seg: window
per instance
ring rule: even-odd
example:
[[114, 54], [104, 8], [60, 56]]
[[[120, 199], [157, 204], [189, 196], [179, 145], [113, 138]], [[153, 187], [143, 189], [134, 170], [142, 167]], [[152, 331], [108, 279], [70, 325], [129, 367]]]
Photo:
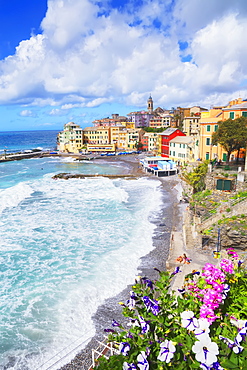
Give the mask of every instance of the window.
[[210, 125], [207, 125], [207, 132], [210, 132]]
[[230, 119], [234, 119], [234, 112], [230, 112], [229, 117]]
[[183, 144], [183, 148], [185, 148], [185, 144]]
[[215, 125], [214, 127], [214, 131], [217, 131], [218, 129], [218, 125]]
[[210, 145], [210, 138], [206, 138], [206, 145]]
[[245, 117], [247, 117], [247, 112], [242, 112], [242, 116]]
[[175, 156], [175, 151], [173, 151], [173, 156]]
[[206, 155], [206, 160], [210, 159], [209, 158], [209, 152], [207, 152]]

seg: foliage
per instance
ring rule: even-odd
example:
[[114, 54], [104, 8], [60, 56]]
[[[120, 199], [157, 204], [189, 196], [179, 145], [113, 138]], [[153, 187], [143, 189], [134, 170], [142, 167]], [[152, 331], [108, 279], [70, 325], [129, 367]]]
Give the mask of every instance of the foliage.
[[207, 160], [201, 163], [191, 171], [182, 170], [182, 176], [185, 181], [192, 187], [193, 191], [193, 193], [196, 193], [205, 189], [205, 177], [207, 173], [208, 169], [208, 165], [209, 161]]
[[113, 329], [105, 329], [109, 333], [109, 340], [117, 346], [119, 353], [108, 358], [101, 358], [95, 369], [100, 370], [112, 369], [117, 370], [151, 370], [174, 369], [181, 370], [204, 369], [227, 369], [246, 370], [247, 350], [246, 344], [247, 326], [247, 274], [234, 250], [230, 249], [228, 253], [228, 259], [222, 259], [217, 267], [208, 263], [202, 268], [202, 273], [195, 271], [186, 276], [184, 285], [180, 290], [181, 296], [176, 295], [170, 288], [174, 275], [180, 272], [178, 266], [172, 275], [167, 272], [159, 272], [160, 276], [158, 281], [154, 282], [145, 277], [141, 278], [132, 288], [129, 300], [123, 305], [123, 315], [129, 319], [128, 329], [113, 319]]
[[143, 127], [143, 130], [146, 132], [152, 132], [156, 133], [155, 132], [159, 133], [164, 131], [167, 129], [163, 127], [153, 128], [155, 127]]
[[239, 191], [238, 193], [231, 197], [231, 199], [234, 199], [243, 198], [247, 197], [247, 191]]
[[192, 197], [195, 201], [199, 202], [211, 195], [212, 195], [212, 191], [208, 189], [205, 190], [200, 192], [199, 192], [193, 195]]
[[247, 118], [241, 117], [234, 120], [230, 119], [223, 121], [218, 122], [218, 130], [212, 134], [212, 146], [218, 143], [224, 148], [227, 153], [227, 162], [229, 162], [230, 156], [232, 152], [236, 150], [238, 151], [242, 148], [245, 148], [247, 139]]

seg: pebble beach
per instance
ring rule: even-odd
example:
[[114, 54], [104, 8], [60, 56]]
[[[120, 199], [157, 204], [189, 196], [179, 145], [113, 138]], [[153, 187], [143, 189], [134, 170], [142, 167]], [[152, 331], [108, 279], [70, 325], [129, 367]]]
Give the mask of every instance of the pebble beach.
[[[155, 230], [153, 236], [153, 249], [149, 254], [142, 257], [138, 271], [139, 275], [146, 276], [151, 279], [158, 279], [158, 272], [154, 269], [162, 270], [166, 270], [167, 262], [169, 258], [170, 251], [171, 237], [172, 233], [181, 232], [182, 235], [184, 204], [180, 203], [182, 192], [181, 180], [177, 174], [172, 176], [160, 177], [157, 180], [162, 188], [163, 206], [157, 218], [151, 221], [155, 224]], [[124, 318], [121, 313], [122, 309], [118, 302], [125, 302], [129, 297], [129, 292], [132, 286], [129, 286], [117, 296], [107, 299], [99, 308], [93, 318], [96, 331], [95, 335], [82, 351], [76, 355], [74, 359], [64, 366], [60, 367], [60, 370], [88, 370], [92, 364], [92, 349], [97, 349], [99, 346], [98, 341], [102, 341], [105, 336], [104, 329], [111, 328], [112, 319], [123, 323]], [[154, 179], [153, 175], [145, 174], [139, 162], [139, 156], [133, 155], [127, 156], [95, 159], [96, 162], [108, 162], [109, 166], [118, 164], [123, 166], [123, 174], [131, 174], [137, 177], [145, 176]], [[133, 285], [135, 278], [133, 275]]]

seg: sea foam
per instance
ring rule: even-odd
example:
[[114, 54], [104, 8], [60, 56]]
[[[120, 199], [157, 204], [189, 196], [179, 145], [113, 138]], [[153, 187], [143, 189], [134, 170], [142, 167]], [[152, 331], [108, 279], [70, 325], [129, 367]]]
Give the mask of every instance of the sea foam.
[[[1, 285], [0, 289], [1, 299], [0, 307], [2, 314], [2, 351], [0, 355], [1, 363], [14, 370], [24, 367], [31, 370], [38, 369], [43, 370], [66, 353], [72, 351], [66, 362], [79, 350], [73, 351], [79, 344], [83, 347], [94, 334], [95, 329], [91, 318], [99, 307], [106, 299], [119, 293], [128, 285], [134, 282], [135, 277], [138, 273], [139, 259], [153, 248], [152, 237], [154, 226], [150, 221], [150, 215], [159, 212], [161, 203], [161, 192], [159, 187], [160, 181], [147, 179], [132, 180], [100, 178], [72, 179], [68, 181], [60, 180], [54, 181], [47, 174], [43, 178], [19, 184], [14, 187], [1, 191], [0, 196], [10, 195], [9, 206], [0, 226], [0, 231], [4, 248], [0, 256]], [[12, 366], [7, 365], [9, 358], [15, 359]], [[60, 355], [55, 355], [65, 348]]]

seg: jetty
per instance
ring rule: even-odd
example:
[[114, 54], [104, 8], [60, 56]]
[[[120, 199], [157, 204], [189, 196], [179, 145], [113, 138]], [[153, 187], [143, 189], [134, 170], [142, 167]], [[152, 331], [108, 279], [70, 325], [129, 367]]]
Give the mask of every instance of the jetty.
[[60, 179], [68, 180], [73, 178], [82, 179], [96, 177], [106, 177], [111, 179], [124, 178], [131, 178], [136, 179], [134, 178], [141, 177], [134, 174], [118, 174], [114, 175], [108, 174], [78, 174], [64, 173], [60, 173], [55, 175], [51, 178], [55, 180]]

